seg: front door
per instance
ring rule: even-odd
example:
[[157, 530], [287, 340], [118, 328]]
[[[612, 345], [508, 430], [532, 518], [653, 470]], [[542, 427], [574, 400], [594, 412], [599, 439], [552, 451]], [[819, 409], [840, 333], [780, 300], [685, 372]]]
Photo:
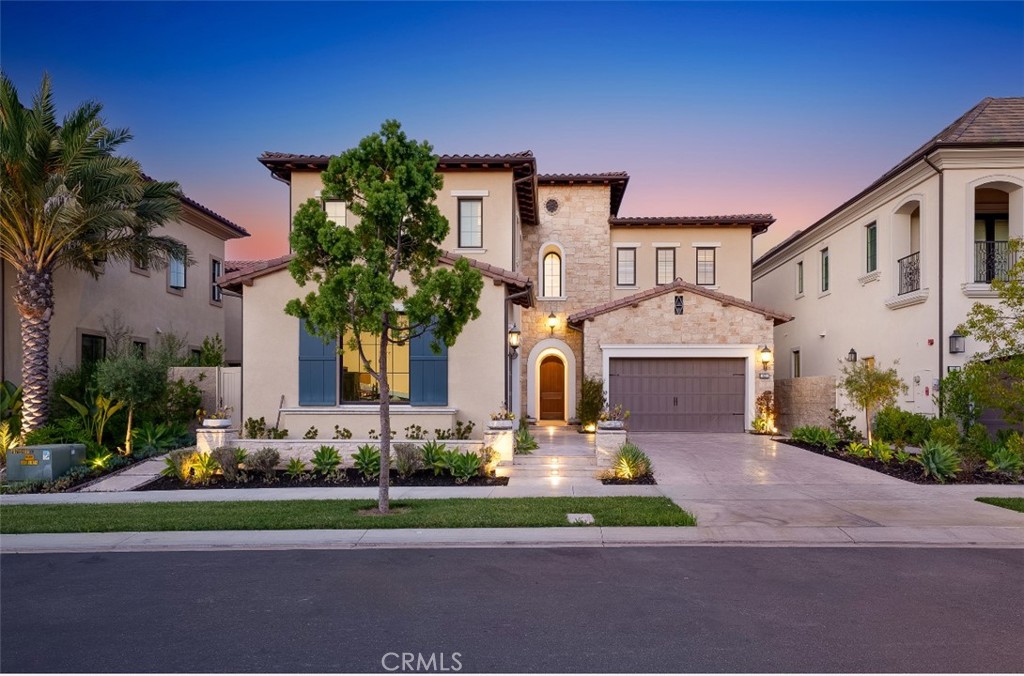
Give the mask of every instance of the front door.
[[564, 420], [565, 409], [564, 404], [565, 395], [564, 390], [564, 363], [557, 357], [552, 355], [544, 358], [540, 367], [540, 420]]

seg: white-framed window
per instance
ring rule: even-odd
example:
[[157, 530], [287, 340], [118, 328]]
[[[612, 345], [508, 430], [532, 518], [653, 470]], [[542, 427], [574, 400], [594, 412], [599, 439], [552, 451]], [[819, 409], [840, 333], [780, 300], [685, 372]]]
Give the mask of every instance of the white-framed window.
[[799, 296], [804, 294], [804, 262], [801, 260], [796, 263], [796, 294]]
[[877, 224], [873, 222], [865, 226], [865, 272], [869, 273], [877, 270]]
[[558, 252], [554, 251], [548, 251], [543, 258], [542, 296], [547, 297], [562, 297], [562, 259]]
[[821, 276], [820, 283], [820, 290], [823, 294], [830, 290], [830, 264], [829, 249], [826, 247], [820, 251]]
[[675, 248], [656, 248], [656, 284], [660, 285], [672, 283], [676, 277], [676, 253]]
[[458, 244], [459, 248], [483, 248], [482, 233], [482, 208], [483, 200], [479, 198], [458, 198], [459, 227]]
[[636, 286], [636, 248], [628, 247], [621, 247], [616, 249], [616, 286]]
[[347, 223], [347, 205], [344, 201], [328, 199], [324, 201], [324, 210], [328, 220], [332, 221], [339, 226], [345, 227]]
[[211, 293], [210, 298], [211, 302], [218, 304], [222, 303], [222, 288], [217, 284], [217, 280], [222, 274], [223, 268], [223, 264], [221, 260], [217, 258], [211, 258], [210, 265], [211, 281], [210, 279], [211, 289]]
[[696, 284], [701, 285], [715, 286], [716, 278], [715, 261], [716, 259], [715, 248], [707, 247], [700, 247], [696, 249]]
[[167, 290], [178, 295], [182, 295], [187, 283], [187, 278], [185, 260], [180, 258], [171, 257], [168, 262], [167, 279]]

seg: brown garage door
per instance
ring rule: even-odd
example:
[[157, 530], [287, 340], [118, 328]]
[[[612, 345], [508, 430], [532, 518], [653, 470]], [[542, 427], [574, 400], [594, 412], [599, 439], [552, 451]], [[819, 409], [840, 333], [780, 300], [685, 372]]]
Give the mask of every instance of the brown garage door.
[[614, 358], [610, 361], [609, 400], [613, 405], [621, 403], [630, 413], [629, 428], [634, 431], [744, 432], [745, 385], [744, 359], [682, 358]]

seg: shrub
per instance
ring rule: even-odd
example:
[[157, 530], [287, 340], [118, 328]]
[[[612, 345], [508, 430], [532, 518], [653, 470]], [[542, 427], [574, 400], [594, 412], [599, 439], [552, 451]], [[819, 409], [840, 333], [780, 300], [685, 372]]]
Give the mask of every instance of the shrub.
[[464, 483], [480, 472], [482, 464], [480, 456], [472, 451], [459, 452], [454, 450], [447, 453], [446, 462], [447, 468], [457, 483]]
[[352, 438], [352, 432], [347, 428], [342, 428], [341, 429], [339, 425], [335, 425], [334, 430], [334, 439], [339, 440], [346, 440]]
[[341, 457], [337, 449], [331, 446], [324, 445], [319, 447], [314, 453], [312, 461], [313, 472], [321, 475], [325, 477], [334, 474], [341, 463]]
[[193, 451], [185, 449], [180, 449], [170, 452], [165, 459], [165, 466], [161, 473], [164, 476], [175, 478], [183, 482], [187, 481], [189, 477], [190, 465], [189, 459]]
[[846, 449], [847, 453], [853, 456], [861, 458], [867, 458], [872, 456], [872, 450], [867, 446], [859, 442], [850, 442]]
[[1011, 448], [1003, 447], [994, 452], [990, 460], [986, 460], [986, 467], [989, 472], [1004, 474], [1013, 477], [1021, 475], [1024, 471], [1024, 455], [1021, 455]]
[[606, 404], [604, 393], [604, 382], [599, 378], [584, 375], [581, 386], [580, 397], [577, 403], [576, 416], [584, 430], [590, 426], [596, 426], [599, 414]]
[[294, 457], [289, 462], [285, 470], [285, 473], [288, 478], [294, 480], [298, 480], [304, 478], [307, 468], [304, 462], [300, 458]]
[[399, 443], [394, 445], [395, 455], [395, 467], [397, 472], [400, 477], [405, 478], [416, 472], [421, 467], [422, 457], [419, 449], [415, 444], [403, 443]]
[[754, 431], [760, 434], [774, 434], [777, 430], [775, 426], [776, 414], [777, 416], [773, 394], [770, 390], [759, 394], [755, 401], [756, 416], [752, 424]]
[[97, 472], [104, 472], [109, 470], [115, 457], [115, 454], [102, 447], [98, 447], [94, 450], [90, 449], [86, 457], [86, 465], [93, 470]]
[[906, 464], [912, 461], [914, 461], [915, 457], [909, 453], [904, 450], [897, 450], [894, 454], [895, 461], [901, 464]]
[[205, 337], [202, 342], [197, 366], [216, 367], [225, 365], [224, 355], [225, 353], [225, 347], [223, 341], [218, 333], [211, 337]]
[[445, 456], [447, 452], [447, 448], [445, 444], [434, 441], [429, 441], [420, 446], [420, 453], [424, 467], [434, 471], [435, 476], [439, 475], [446, 469]]
[[481, 463], [479, 473], [482, 476], [492, 476], [498, 460], [498, 453], [491, 446], [483, 446], [480, 450]]
[[270, 482], [276, 478], [276, 467], [280, 460], [280, 453], [276, 449], [270, 448], [264, 448], [249, 454], [246, 458], [246, 468], [257, 474], [261, 474], [264, 480]]
[[199, 484], [207, 484], [211, 481], [219, 467], [217, 461], [210, 454], [194, 452], [188, 460], [190, 471], [189, 481]]
[[[67, 403], [64, 397], [79, 401], [84, 401], [94, 397], [95, 385], [95, 364], [87, 364], [79, 367], [69, 367], [59, 366], [55, 371], [51, 380], [50, 395], [50, 420], [73, 416], [77, 413]], [[94, 391], [91, 395], [90, 390]]]
[[833, 407], [830, 409], [829, 420], [829, 428], [843, 441], [861, 441], [864, 437], [854, 425], [855, 416], [851, 415], [847, 416], [839, 409]]
[[[438, 429], [434, 429], [436, 439], [443, 440], [465, 440], [469, 439], [475, 426], [472, 421], [465, 422], [457, 420], [454, 428], [450, 428], [446, 430]], [[371, 434], [369, 438], [378, 438]]]
[[968, 429], [963, 442], [963, 449], [966, 455], [986, 459], [990, 459], [995, 452], [999, 449], [999, 445], [990, 438], [987, 428], [980, 423], [976, 423]]
[[7, 380], [0, 383], [0, 424], [7, 424], [10, 432], [16, 435], [20, 432], [20, 411], [23, 405], [23, 392], [22, 387], [16, 386]]
[[143, 422], [133, 430], [133, 452], [135, 456], [141, 459], [155, 455], [163, 451], [174, 447], [187, 432], [179, 425], [156, 424], [152, 422]]
[[186, 425], [190, 424], [195, 418], [195, 413], [202, 403], [202, 392], [195, 381], [178, 378], [168, 381], [165, 393], [165, 399], [160, 413], [167, 422]]
[[352, 455], [354, 467], [361, 473], [366, 480], [372, 480], [380, 477], [380, 467], [381, 457], [379, 447], [369, 444], [365, 444], [358, 447], [357, 452]]
[[280, 429], [276, 426], [268, 426], [264, 417], [262, 415], [258, 420], [249, 416], [243, 424], [243, 435], [245, 438], [258, 439], [271, 439], [275, 440], [287, 438], [288, 433], [288, 429]]
[[956, 451], [948, 446], [930, 441], [926, 441], [921, 448], [921, 452], [917, 460], [922, 466], [925, 476], [933, 478], [940, 483], [945, 483], [945, 481], [954, 478], [960, 470], [960, 459]]
[[870, 455], [880, 462], [889, 463], [893, 458], [893, 449], [886, 443], [880, 439], [875, 439], [869, 447]]
[[21, 440], [18, 434], [12, 431], [11, 426], [9, 421], [5, 421], [0, 424], [0, 466], [6, 465], [6, 457], [9, 449], [20, 444]]
[[933, 421], [931, 427], [929, 435], [929, 440], [946, 445], [952, 448], [959, 448], [961, 440], [959, 429], [956, 422], [949, 419], [942, 418]]
[[908, 412], [893, 406], [886, 406], [879, 411], [875, 419], [874, 430], [876, 435], [881, 439], [892, 444], [901, 449], [908, 445], [921, 446], [929, 437], [932, 420], [921, 414]]
[[519, 455], [526, 455], [530, 454], [539, 447], [539, 444], [530, 432], [528, 425], [525, 419], [520, 419], [518, 427], [514, 434], [514, 454]]
[[831, 430], [823, 427], [815, 426], [805, 426], [794, 429], [791, 436], [796, 441], [826, 449], [831, 452], [837, 448], [840, 442], [839, 436]]
[[405, 428], [405, 438], [411, 440], [421, 440], [425, 438], [426, 432], [423, 427], [417, 424], [413, 424]]
[[647, 477], [653, 475], [653, 465], [648, 455], [638, 446], [630, 442], [626, 442], [621, 445], [612, 460], [612, 472], [616, 478], [631, 480]]
[[51, 482], [44, 483], [41, 487], [40, 492], [50, 493], [55, 492], [63, 492], [84, 481], [92, 477], [93, 471], [89, 467], [83, 466], [77, 466], [71, 468], [59, 477]]
[[62, 443], [78, 443], [95, 442], [91, 435], [87, 432], [81, 419], [77, 418], [62, 418], [40, 427], [24, 435], [21, 443], [25, 445], [32, 445]]
[[318, 428], [314, 426], [310, 426], [307, 430], [303, 435], [303, 439], [310, 440], [314, 440], [318, 438], [319, 434]]
[[240, 466], [246, 459], [246, 452], [241, 449], [237, 449], [229, 447], [221, 447], [214, 450], [211, 454], [217, 462], [226, 481], [233, 483], [241, 481], [243, 477]]

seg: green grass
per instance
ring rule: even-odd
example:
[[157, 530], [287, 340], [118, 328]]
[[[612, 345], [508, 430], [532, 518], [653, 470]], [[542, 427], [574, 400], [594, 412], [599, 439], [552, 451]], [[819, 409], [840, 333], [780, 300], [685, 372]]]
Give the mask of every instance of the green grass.
[[695, 519], [665, 497], [557, 497], [553, 498], [526, 498], [397, 500], [392, 502], [393, 513], [387, 516], [362, 515], [358, 511], [376, 508], [376, 500], [319, 500], [106, 504], [0, 505], [0, 534], [28, 533], [157, 531], [331, 529], [404, 528], [488, 528], [569, 526], [566, 513], [591, 513], [599, 526], [694, 526]]
[[984, 503], [989, 504], [1024, 513], [1024, 498], [1018, 497], [980, 497], [975, 500]]

